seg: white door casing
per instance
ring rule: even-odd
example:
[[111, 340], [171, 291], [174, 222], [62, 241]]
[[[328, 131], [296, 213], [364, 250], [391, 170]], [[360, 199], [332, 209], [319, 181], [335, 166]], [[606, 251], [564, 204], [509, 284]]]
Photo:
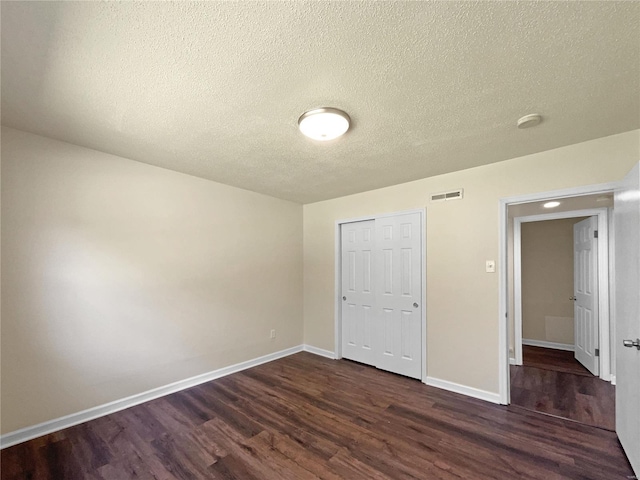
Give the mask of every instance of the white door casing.
[[375, 221], [370, 220], [346, 224], [342, 228], [341, 248], [342, 262], [342, 352], [345, 358], [368, 364], [374, 364], [375, 360], [374, 355], [373, 343], [375, 339], [374, 334], [373, 314], [375, 307], [375, 297], [373, 289], [374, 248]]
[[421, 276], [421, 219], [418, 213], [376, 219], [375, 228], [376, 235], [375, 266], [378, 292], [376, 296], [377, 330], [376, 367], [420, 380], [422, 368], [421, 347], [421, 329], [422, 317], [421, 292], [422, 287]]
[[[640, 338], [640, 163], [629, 172], [615, 192], [614, 203], [615, 253], [615, 276], [616, 348], [616, 431], [636, 476], [640, 476], [640, 350], [630, 344]], [[625, 339], [630, 346], [624, 346]]]
[[598, 284], [598, 274], [597, 239], [595, 233], [597, 229], [597, 217], [592, 216], [575, 224], [573, 228], [574, 248], [574, 332], [575, 358], [593, 374], [599, 376], [599, 359], [595, 352], [599, 347]]

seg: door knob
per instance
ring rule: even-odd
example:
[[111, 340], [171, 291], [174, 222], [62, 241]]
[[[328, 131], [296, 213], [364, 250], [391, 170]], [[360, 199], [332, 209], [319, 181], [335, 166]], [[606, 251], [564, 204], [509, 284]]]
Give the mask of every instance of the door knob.
[[414, 302], [413, 305], [414, 308], [418, 308], [419, 305], [417, 305], [419, 304]]
[[575, 296], [573, 296], [569, 298], [570, 300], [575, 301], [577, 300]]
[[343, 301], [346, 301], [347, 298], [348, 297], [344, 296], [342, 297]]
[[630, 348], [635, 347], [639, 350], [640, 350], [640, 339], [633, 340], [629, 339], [627, 339], [623, 340], [623, 342], [624, 347], [626, 347]]

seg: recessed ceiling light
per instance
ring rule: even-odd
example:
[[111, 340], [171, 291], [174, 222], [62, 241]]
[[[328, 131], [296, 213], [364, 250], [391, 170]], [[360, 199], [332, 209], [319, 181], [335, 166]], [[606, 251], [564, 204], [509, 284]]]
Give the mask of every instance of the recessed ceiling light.
[[522, 129], [532, 127], [538, 125], [542, 120], [542, 116], [538, 114], [530, 114], [522, 117], [517, 121], [517, 128]]
[[543, 207], [546, 208], [554, 208], [560, 205], [560, 202], [556, 201], [551, 201], [543, 204]]
[[344, 111], [334, 108], [328, 107], [324, 107], [305, 112], [298, 120], [299, 130], [306, 136], [312, 139], [320, 141], [326, 141], [334, 139], [346, 133], [350, 125], [350, 118]]

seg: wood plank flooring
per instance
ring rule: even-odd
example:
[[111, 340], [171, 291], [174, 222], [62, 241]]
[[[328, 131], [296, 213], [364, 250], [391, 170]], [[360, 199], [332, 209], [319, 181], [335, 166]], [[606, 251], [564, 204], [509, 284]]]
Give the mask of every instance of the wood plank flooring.
[[[511, 404], [539, 412], [554, 415], [612, 431], [615, 431], [615, 386], [594, 376], [573, 358], [573, 353], [537, 347], [524, 347], [523, 366], [511, 366]], [[578, 369], [570, 365], [570, 359], [588, 374], [573, 373]]]
[[523, 365], [526, 366], [585, 376], [592, 377], [592, 373], [576, 360], [574, 356], [574, 352], [545, 348], [529, 346], [523, 346]]
[[334, 361], [303, 352], [101, 418], [1, 451], [1, 480], [32, 479], [287, 479], [622, 479], [633, 474], [614, 433], [512, 407], [499, 406], [430, 387], [416, 381], [344, 360]]

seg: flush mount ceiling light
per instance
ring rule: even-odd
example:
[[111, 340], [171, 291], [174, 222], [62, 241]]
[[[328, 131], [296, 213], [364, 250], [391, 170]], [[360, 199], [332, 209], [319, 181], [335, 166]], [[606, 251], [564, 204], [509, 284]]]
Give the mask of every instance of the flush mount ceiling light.
[[546, 208], [554, 208], [560, 205], [560, 202], [556, 201], [551, 201], [543, 204], [543, 207]]
[[530, 114], [522, 117], [517, 121], [517, 127], [520, 129], [529, 128], [538, 125], [542, 120], [542, 116], [538, 114]]
[[305, 112], [298, 120], [299, 130], [306, 136], [314, 140], [322, 141], [326, 141], [334, 139], [344, 134], [349, 129], [350, 123], [350, 118], [344, 111], [334, 108], [328, 107], [324, 107]]

